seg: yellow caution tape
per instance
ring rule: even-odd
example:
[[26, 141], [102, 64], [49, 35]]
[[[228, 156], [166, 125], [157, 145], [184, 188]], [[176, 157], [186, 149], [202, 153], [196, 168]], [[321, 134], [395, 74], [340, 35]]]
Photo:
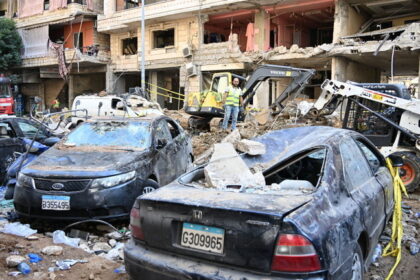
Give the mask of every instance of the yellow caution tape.
[[401, 246], [403, 233], [402, 216], [402, 210], [401, 206], [402, 202], [402, 191], [407, 197], [408, 195], [405, 186], [400, 177], [398, 167], [393, 167], [391, 160], [387, 157], [386, 162], [387, 166], [393, 178], [394, 194], [394, 200], [395, 204], [394, 207], [394, 211], [392, 221], [392, 235], [390, 241], [384, 249], [383, 256], [392, 256], [396, 257], [395, 263], [385, 280], [389, 280], [391, 278], [401, 259]]
[[170, 93], [175, 94], [179, 96], [185, 96], [185, 95], [178, 92], [172, 91], [168, 89], [162, 87], [149, 83], [146, 83], [148, 82], [145, 83], [149, 85], [165, 91]]
[[184, 101], [184, 98], [181, 98], [168, 95], [155, 91], [151, 90], [148, 90], [149, 92], [159, 95], [166, 97], [175, 99], [179, 100]]

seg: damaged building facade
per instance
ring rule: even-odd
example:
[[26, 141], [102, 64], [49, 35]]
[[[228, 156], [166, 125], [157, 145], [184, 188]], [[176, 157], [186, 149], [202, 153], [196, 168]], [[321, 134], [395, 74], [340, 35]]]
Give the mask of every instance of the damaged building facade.
[[14, 71], [20, 76], [19, 83], [21, 85], [19, 90], [24, 96], [25, 111], [28, 112], [36, 95], [42, 99], [42, 109], [49, 109], [54, 100], [58, 100], [62, 107], [68, 107], [76, 95], [87, 93], [98, 92], [105, 89], [106, 66], [109, 61], [109, 35], [97, 32], [96, 21], [97, 15], [103, 12], [103, 0], [51, 0], [47, 1], [41, 0], [27, 0], [11, 1], [4, 1], [5, 15], [15, 20], [17, 29], [22, 39], [24, 47], [22, 51], [22, 64]]
[[[363, 82], [391, 82], [391, 76], [419, 76], [420, 23], [419, 4], [415, 1], [360, 1], [356, 0], [278, 1], [251, 1], [229, 0], [165, 1], [145, 0], [146, 25], [145, 38], [146, 74], [147, 84], [154, 98], [163, 106], [173, 109], [180, 108], [180, 103], [172, 92], [186, 94], [207, 89], [213, 72], [229, 71], [246, 76], [259, 64], [266, 63], [316, 69], [317, 73], [303, 93], [309, 98], [317, 98], [320, 92], [319, 86], [325, 78]], [[138, 1], [104, 0], [104, 14], [98, 17], [98, 30], [111, 36], [111, 62], [108, 66], [107, 79], [107, 90], [113, 92], [123, 92], [134, 86], [140, 85], [140, 25], [141, 15]], [[267, 107], [288, 84], [283, 81], [271, 81], [261, 84], [254, 103], [259, 107]]]

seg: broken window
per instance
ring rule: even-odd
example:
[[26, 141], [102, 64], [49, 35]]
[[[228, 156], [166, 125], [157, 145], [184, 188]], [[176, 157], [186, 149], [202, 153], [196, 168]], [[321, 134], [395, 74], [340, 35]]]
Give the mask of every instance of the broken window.
[[226, 90], [229, 84], [228, 77], [227, 75], [222, 75], [224, 76], [218, 76], [213, 78], [212, 87], [211, 91], [221, 93], [225, 93]]
[[154, 45], [153, 43], [154, 48], [162, 48], [172, 46], [176, 45], [175, 44], [175, 30], [176, 29], [172, 28], [171, 29], [155, 31], [153, 33], [153, 39]]
[[134, 38], [130, 38], [124, 39], [122, 41], [122, 54], [125, 55], [133, 55], [137, 54], [138, 50], [138, 44], [137, 37], [132, 37]]
[[[267, 175], [265, 175], [266, 183], [267, 185], [276, 184], [280, 184], [287, 180], [287, 185], [292, 187], [295, 186], [300, 188], [302, 187], [315, 188], [318, 184], [321, 178], [327, 153], [327, 149], [323, 147], [313, 150], [304, 152], [294, 156], [286, 162], [282, 162], [279, 166], [272, 168], [273, 171], [267, 170]], [[291, 179], [297, 182], [290, 182]]]
[[75, 32], [73, 35], [73, 44], [74, 48], [79, 49], [81, 51], [83, 51], [83, 32]]
[[157, 144], [159, 140], [164, 140], [162, 141], [168, 142], [172, 140], [171, 132], [170, 131], [167, 121], [163, 120], [159, 122], [157, 127], [156, 130], [155, 139], [155, 143]]
[[44, 0], [44, 10], [49, 10], [50, 5], [50, 1], [48, 0]]
[[178, 126], [173, 122], [172, 121], [168, 121], [169, 128], [172, 138], [175, 139], [180, 133]]

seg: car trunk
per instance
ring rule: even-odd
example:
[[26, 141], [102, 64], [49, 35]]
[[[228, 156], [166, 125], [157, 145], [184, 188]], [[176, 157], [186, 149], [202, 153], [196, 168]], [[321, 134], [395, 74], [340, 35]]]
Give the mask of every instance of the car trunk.
[[[211, 261], [232, 265], [259, 272], [270, 272], [271, 262], [279, 231], [286, 232], [294, 231], [291, 227], [282, 223], [283, 217], [295, 209], [306, 203], [311, 199], [311, 195], [297, 196], [292, 197], [288, 196], [240, 193], [176, 184], [171, 185], [141, 197], [140, 203], [141, 226], [144, 233], [144, 240], [148, 246], [171, 252]], [[188, 247], [181, 244], [186, 232], [191, 233], [188, 229], [192, 227], [199, 232], [201, 227], [215, 235], [220, 237], [223, 249], [218, 252]], [[187, 235], [186, 242], [191, 237]], [[205, 241], [200, 240], [203, 245]]]

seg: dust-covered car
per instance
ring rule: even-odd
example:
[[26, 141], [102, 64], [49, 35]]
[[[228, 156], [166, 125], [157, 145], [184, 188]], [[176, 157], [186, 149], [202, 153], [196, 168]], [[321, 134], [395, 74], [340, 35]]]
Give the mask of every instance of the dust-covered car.
[[14, 196], [15, 209], [19, 215], [38, 218], [63, 219], [82, 219], [93, 218], [100, 219], [128, 217], [131, 208], [137, 196], [154, 190], [172, 181], [187, 170], [188, 165], [192, 162], [192, 148], [189, 137], [176, 122], [165, 116], [149, 116], [151, 117], [101, 119], [85, 122], [69, 134], [52, 148], [45, 152], [22, 170], [19, 174]]
[[248, 279], [363, 279], [364, 270], [368, 267], [375, 247], [388, 219], [391, 215], [394, 203], [392, 178], [385, 164], [385, 159], [366, 138], [355, 132], [327, 127], [301, 127], [270, 132], [254, 140], [265, 144], [267, 152], [259, 156], [242, 156], [247, 166], [263, 172], [265, 183], [262, 188], [240, 188], [234, 185], [227, 185], [223, 188], [212, 188], [205, 185], [205, 167], [199, 167], [181, 176], [171, 184], [137, 199], [131, 213], [132, 238], [125, 248], [125, 265], [131, 279], [227, 279], [231, 280]]

